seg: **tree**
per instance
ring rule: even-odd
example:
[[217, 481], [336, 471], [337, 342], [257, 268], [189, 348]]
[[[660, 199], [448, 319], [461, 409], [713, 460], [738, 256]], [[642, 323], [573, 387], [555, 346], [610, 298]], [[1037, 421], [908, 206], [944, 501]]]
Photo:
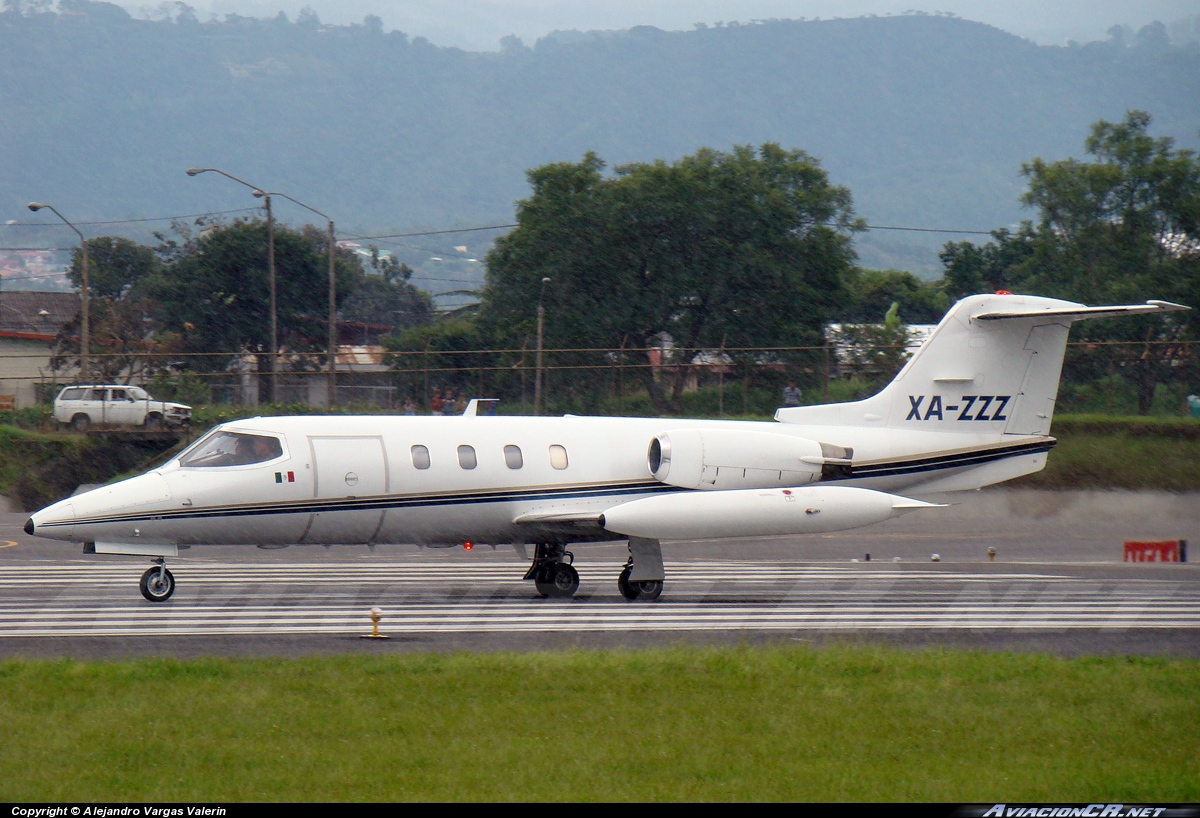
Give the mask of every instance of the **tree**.
[[[123, 238], [105, 236], [87, 240], [89, 281], [89, 353], [90, 373], [96, 381], [144, 380], [156, 372], [161, 363], [155, 354], [158, 350], [153, 338], [156, 305], [151, 295], [157, 277], [161, 275], [162, 263], [152, 249]], [[55, 369], [77, 367], [79, 359], [82, 316], [78, 314], [59, 330], [51, 363]], [[68, 275], [75, 287], [82, 289], [82, 252], [75, 249]]]
[[379, 254], [377, 248], [371, 247], [371, 266], [374, 272], [365, 271], [356, 280], [353, 291], [343, 302], [341, 314], [343, 320], [385, 326], [400, 330], [427, 325], [433, 321], [434, 307], [430, 295], [409, 283], [414, 271], [406, 264], [400, 263], [392, 256]]
[[[947, 292], [985, 282], [989, 288], [1019, 290], [1093, 304], [1138, 302], [1152, 297], [1200, 307], [1200, 161], [1192, 150], [1176, 150], [1172, 138], [1149, 136], [1150, 115], [1132, 110], [1121, 123], [1096, 122], [1084, 146], [1096, 161], [1034, 159], [1021, 168], [1030, 185], [1021, 202], [1041, 213], [1037, 224], [1025, 223], [1015, 236], [996, 230], [994, 241], [979, 249], [964, 243], [947, 245], [941, 256], [947, 267]], [[1091, 322], [1079, 327], [1075, 337], [1082, 340], [1140, 342], [1138, 355], [1118, 362], [1106, 356], [1103, 369], [1118, 368], [1136, 384], [1139, 412], [1149, 413], [1157, 385], [1196, 361], [1182, 342], [1195, 339], [1195, 312]], [[1097, 358], [1090, 369], [1069, 357], [1066, 372], [1078, 376], [1098, 377]]]
[[947, 310], [947, 299], [944, 290], [935, 283], [923, 282], [911, 273], [897, 270], [876, 270], [852, 268], [847, 283], [851, 298], [834, 313], [837, 320], [847, 323], [867, 323], [876, 321], [895, 305], [909, 323], [927, 324], [939, 322]]
[[[89, 263], [89, 291], [92, 297], [120, 298], [130, 289], [146, 281], [161, 270], [161, 263], [153, 249], [124, 238], [107, 236], [88, 239], [87, 244]], [[82, 288], [82, 262], [80, 249], [73, 250], [69, 277], [76, 288]]]
[[882, 324], [872, 323], [842, 324], [834, 335], [839, 349], [839, 362], [848, 365], [855, 373], [862, 373], [883, 384], [891, 381], [909, 357], [907, 346], [911, 339], [910, 331], [900, 317], [900, 302], [893, 302], [885, 312]]
[[[194, 359], [194, 366], [202, 371], [222, 371], [228, 363], [228, 354], [244, 349], [266, 352], [270, 345], [266, 223], [259, 220], [241, 220], [206, 230], [196, 238], [188, 231], [176, 231], [181, 241], [164, 238], [160, 251], [170, 262], [156, 290], [161, 328], [176, 335], [178, 352], [222, 354]], [[325, 324], [328, 312], [328, 271], [324, 232], [310, 226], [301, 232], [277, 225], [275, 231], [275, 250], [278, 338], [280, 346], [295, 350], [322, 350], [327, 342]], [[363, 273], [355, 255], [340, 251], [335, 256], [338, 299], [344, 302]]]
[[1032, 255], [1034, 234], [1032, 224], [1025, 221], [1015, 234], [1004, 228], [992, 231], [993, 240], [981, 246], [967, 241], [947, 243], [938, 255], [945, 268], [941, 286], [947, 298], [947, 306], [966, 296], [981, 293], [1020, 289], [1023, 285], [1017, 281], [1023, 277], [1022, 266]]
[[[831, 184], [816, 160], [801, 151], [788, 151], [768, 142], [759, 149], [737, 146], [728, 154], [705, 148], [672, 164], [660, 162], [622, 166], [606, 179], [603, 160], [589, 152], [580, 163], [553, 163], [528, 172], [533, 195], [518, 203], [518, 227], [498, 241], [487, 259], [487, 276], [479, 315], [480, 333], [497, 345], [515, 349], [533, 336], [543, 277], [552, 279], [545, 287], [545, 347], [634, 349], [648, 365], [648, 353], [668, 342], [680, 351], [658, 381], [649, 365], [637, 368], [658, 412], [677, 411], [693, 354], [704, 348], [823, 345], [822, 327], [834, 306], [846, 297], [844, 282], [853, 258], [849, 234], [860, 226], [853, 217], [849, 190]], [[580, 353], [557, 358], [557, 363], [583, 367], [601, 365], [608, 359]], [[595, 380], [584, 371], [579, 378], [555, 383], [579, 390], [592, 389]]]

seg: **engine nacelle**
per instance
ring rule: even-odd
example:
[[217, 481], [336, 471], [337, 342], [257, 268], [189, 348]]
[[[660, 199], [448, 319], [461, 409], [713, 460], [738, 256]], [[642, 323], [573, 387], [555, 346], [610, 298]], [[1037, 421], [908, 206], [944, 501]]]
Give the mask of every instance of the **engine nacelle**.
[[682, 429], [660, 433], [651, 441], [648, 452], [648, 466], [655, 479], [666, 484], [691, 489], [714, 489], [719, 490], [802, 486], [819, 480], [824, 472], [829, 477], [829, 464], [849, 464], [850, 450], [794, 436], [755, 431]]

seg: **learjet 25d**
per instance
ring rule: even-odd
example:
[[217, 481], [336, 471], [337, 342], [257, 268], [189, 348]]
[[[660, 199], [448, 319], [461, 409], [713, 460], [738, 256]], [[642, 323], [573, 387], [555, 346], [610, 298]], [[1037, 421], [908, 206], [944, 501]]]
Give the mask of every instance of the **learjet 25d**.
[[977, 489], [1041, 470], [1055, 441], [1049, 434], [1070, 324], [1085, 318], [1170, 312], [1189, 308], [1159, 300], [1131, 306], [1092, 307], [1048, 298], [997, 293], [959, 300], [889, 385], [861, 402], [779, 408], [773, 422], [592, 417], [477, 416], [474, 401], [462, 417], [328, 416], [258, 417], [221, 424], [164, 465], [139, 476], [64, 499], [31, 515], [24, 528], [31, 535], [83, 543], [85, 552], [150, 557], [156, 562], [141, 578], [141, 592], [152, 602], [169, 599], [176, 584], [165, 563], [182, 546], [413, 543], [432, 546], [465, 543], [536, 545], [527, 578], [543, 596], [570, 597], [580, 584], [567, 545], [628, 539], [629, 559], [618, 577], [618, 589], [629, 600], [654, 600], [664, 589], [660, 541], [815, 534], [874, 524], [904, 513], [938, 506], [919, 498]]

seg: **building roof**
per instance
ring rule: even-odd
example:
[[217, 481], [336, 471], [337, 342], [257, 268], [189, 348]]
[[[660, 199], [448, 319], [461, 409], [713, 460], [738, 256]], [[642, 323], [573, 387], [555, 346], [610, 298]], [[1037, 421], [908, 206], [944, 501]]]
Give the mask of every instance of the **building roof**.
[[78, 293], [65, 292], [15, 291], [0, 291], [0, 335], [11, 337], [28, 337], [38, 340], [53, 340], [63, 326], [74, 319], [80, 310], [81, 300]]

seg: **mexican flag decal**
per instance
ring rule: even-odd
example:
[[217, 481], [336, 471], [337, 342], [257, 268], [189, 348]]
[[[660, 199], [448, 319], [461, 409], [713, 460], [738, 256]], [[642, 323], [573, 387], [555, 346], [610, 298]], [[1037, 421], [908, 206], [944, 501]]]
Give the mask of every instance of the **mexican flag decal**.
[[281, 483], [286, 482], [291, 483], [295, 483], [295, 476], [293, 471], [285, 472], [275, 472], [275, 483]]

